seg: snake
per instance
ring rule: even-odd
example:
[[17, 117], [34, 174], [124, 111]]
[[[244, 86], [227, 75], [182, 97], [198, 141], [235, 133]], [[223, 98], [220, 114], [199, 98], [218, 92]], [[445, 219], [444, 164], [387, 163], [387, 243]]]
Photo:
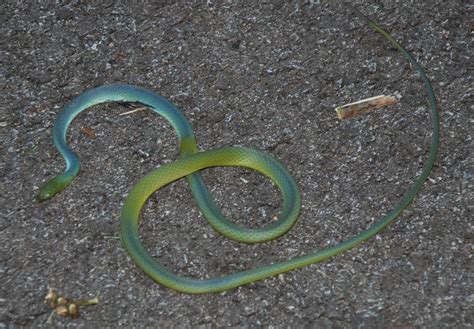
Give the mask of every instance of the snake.
[[[253, 282], [323, 261], [350, 249], [371, 238], [397, 219], [403, 210], [409, 206], [429, 176], [436, 159], [439, 142], [439, 113], [433, 89], [429, 79], [416, 59], [386, 31], [370, 19], [359, 13], [373, 30], [380, 34], [394, 46], [412, 65], [418, 73], [426, 89], [431, 113], [432, 128], [431, 141], [428, 158], [420, 173], [398, 203], [381, 218], [357, 234], [339, 243], [298, 256], [270, 264], [208, 279], [192, 278], [178, 275], [156, 261], [148, 252], [141, 242], [139, 236], [139, 222], [141, 210], [148, 198], [157, 190], [181, 178], [185, 178], [203, 216], [216, 231], [233, 240], [245, 243], [255, 243], [273, 240], [287, 232], [296, 223], [301, 207], [301, 196], [296, 182], [282, 164], [270, 156], [260, 151], [245, 147], [231, 146], [203, 151], [199, 151], [194, 133], [190, 124], [179, 109], [162, 96], [143, 88], [126, 84], [114, 84], [97, 87], [81, 94], [68, 103], [55, 119], [52, 133], [53, 143], [66, 162], [66, 170], [47, 182], [37, 195], [37, 201], [42, 202], [49, 199], [66, 188], [78, 174], [80, 167], [79, 157], [68, 147], [66, 138], [69, 125], [78, 114], [95, 105], [108, 102], [137, 103], [146, 106], [166, 119], [175, 130], [179, 141], [179, 159], [171, 163], [165, 164], [147, 174], [134, 185], [125, 200], [120, 217], [120, 240], [133, 262], [144, 272], [158, 283], [174, 290], [186, 293], [213, 293], [229, 290]], [[240, 167], [255, 170], [268, 177], [281, 191], [283, 202], [282, 208], [275, 222], [260, 228], [249, 228], [239, 226], [224, 217], [199, 172], [206, 168], [223, 166]]]

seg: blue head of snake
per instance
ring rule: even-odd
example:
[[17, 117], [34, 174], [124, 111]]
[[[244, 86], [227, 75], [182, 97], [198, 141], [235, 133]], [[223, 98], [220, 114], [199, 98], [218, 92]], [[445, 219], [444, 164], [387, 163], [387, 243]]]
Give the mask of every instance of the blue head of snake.
[[70, 183], [73, 179], [68, 175], [60, 174], [47, 182], [41, 189], [39, 193], [37, 194], [36, 199], [40, 202], [46, 201], [51, 198], [58, 193], [65, 189]]

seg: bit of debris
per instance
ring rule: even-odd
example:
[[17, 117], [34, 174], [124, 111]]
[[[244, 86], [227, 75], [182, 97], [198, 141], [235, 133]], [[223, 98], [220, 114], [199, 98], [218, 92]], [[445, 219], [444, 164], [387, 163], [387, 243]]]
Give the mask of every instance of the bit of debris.
[[56, 290], [50, 288], [45, 298], [45, 303], [49, 306], [54, 310], [50, 317], [48, 318], [48, 322], [51, 322], [52, 316], [55, 313], [63, 317], [70, 317], [74, 319], [79, 317], [79, 307], [82, 306], [96, 305], [99, 302], [98, 297], [92, 299], [84, 300], [74, 300], [66, 298], [58, 294]]
[[123, 116], [131, 114], [136, 112], [143, 111], [147, 109], [147, 107], [141, 107], [139, 108], [138, 108], [122, 113], [119, 114], [119, 116]]
[[400, 101], [394, 96], [390, 96], [380, 95], [365, 99], [352, 103], [346, 104], [335, 109], [340, 120], [349, 119], [364, 113], [370, 112], [383, 107], [393, 105]]
[[92, 139], [94, 139], [96, 138], [96, 134], [94, 129], [89, 127], [84, 127], [81, 129], [82, 133], [83, 133], [88, 137]]

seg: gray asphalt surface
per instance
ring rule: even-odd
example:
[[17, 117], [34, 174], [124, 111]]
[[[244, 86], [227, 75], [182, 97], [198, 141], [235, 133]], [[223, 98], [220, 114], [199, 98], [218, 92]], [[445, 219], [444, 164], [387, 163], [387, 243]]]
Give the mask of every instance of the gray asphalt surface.
[[[171, 126], [149, 110], [119, 116], [128, 110], [114, 104], [99, 106], [77, 117], [69, 132], [69, 143], [82, 159], [81, 173], [69, 188], [49, 202], [39, 204], [33, 199], [41, 184], [63, 170], [63, 163], [51, 140], [52, 122], [65, 103], [89, 88], [112, 82], [124, 82], [152, 89], [174, 102], [191, 122], [202, 150], [231, 145], [254, 147], [272, 155], [286, 166], [301, 187], [303, 207], [299, 222], [285, 237], [262, 245], [243, 245], [218, 236], [202, 219], [184, 180], [175, 183], [156, 193], [145, 207], [141, 228], [142, 239], [155, 259], [182, 275], [205, 279], [282, 260], [343, 241], [378, 220], [399, 201], [425, 162], [431, 134], [430, 117], [425, 91], [417, 75], [405, 60], [386, 40], [374, 33], [343, 4], [319, 4], [310, 1], [238, 2], [207, 1], [131, 5], [106, 3], [38, 4], [20, 2], [4, 3], [1, 8], [0, 151], [0, 328], [41, 327], [212, 327], [427, 328], [471, 328], [473, 324], [473, 232], [471, 215], [473, 198], [472, 83], [469, 68], [473, 5], [466, 1], [357, 1], [357, 7], [389, 30], [418, 59], [432, 81], [441, 109], [441, 149], [435, 169], [415, 201], [396, 223], [365, 244], [331, 260], [219, 294], [194, 296], [178, 293], [154, 283], [133, 264], [117, 239], [120, 208], [131, 186], [152, 169], [178, 158], [177, 142]], [[242, 225], [259, 226], [270, 222], [281, 206], [279, 193], [264, 177], [247, 170], [221, 168], [204, 171], [204, 177], [226, 215]], [[49, 286], [72, 298], [90, 298], [99, 294], [100, 304], [81, 310], [81, 316], [74, 320], [52, 316], [52, 324], [47, 323], [51, 310], [42, 302]], [[381, 94], [400, 95], [400, 104], [350, 121], [338, 122], [334, 106]]]

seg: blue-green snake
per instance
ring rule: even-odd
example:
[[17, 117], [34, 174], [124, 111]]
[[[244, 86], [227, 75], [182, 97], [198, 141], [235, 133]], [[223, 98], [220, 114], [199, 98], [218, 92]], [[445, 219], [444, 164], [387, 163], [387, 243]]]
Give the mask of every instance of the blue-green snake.
[[[58, 116], [53, 127], [53, 143], [66, 161], [66, 171], [48, 182], [40, 191], [37, 197], [39, 201], [47, 200], [68, 186], [79, 172], [79, 159], [69, 148], [66, 141], [66, 132], [71, 121], [82, 111], [94, 105], [107, 102], [127, 102], [143, 104], [164, 117], [175, 129], [180, 142], [180, 159], [172, 163], [164, 165], [145, 176], [134, 186], [126, 199], [120, 218], [121, 240], [133, 261], [146, 273], [157, 282], [175, 290], [188, 293], [206, 293], [223, 291], [285, 272], [322, 261], [354, 247], [372, 237], [396, 219], [399, 215], [412, 201], [429, 175], [435, 161], [439, 142], [439, 115], [435, 97], [430, 82], [423, 70], [411, 54], [404, 49], [392, 36], [369, 19], [364, 17], [371, 28], [385, 37], [418, 71], [427, 91], [432, 114], [432, 140], [428, 159], [423, 168], [421, 173], [399, 203], [393, 209], [367, 229], [339, 244], [298, 257], [217, 278], [202, 280], [182, 277], [175, 274], [155, 261], [140, 242], [138, 228], [140, 212], [148, 197], [157, 190], [166, 185], [181, 178], [186, 178], [199, 207], [203, 215], [214, 229], [229, 238], [246, 243], [253, 243], [272, 240], [288, 231], [296, 221], [300, 211], [301, 199], [298, 188], [293, 178], [279, 162], [257, 150], [239, 147], [225, 147], [213, 150], [198, 152], [195, 136], [189, 123], [180, 111], [164, 98], [144, 89], [124, 84], [116, 84], [103, 86], [87, 91], [70, 102]], [[277, 221], [270, 225], [259, 229], [252, 229], [240, 227], [225, 219], [216, 205], [199, 172], [202, 169], [217, 166], [237, 166], [250, 168], [258, 171], [269, 177], [281, 190], [283, 197], [283, 208]]]

